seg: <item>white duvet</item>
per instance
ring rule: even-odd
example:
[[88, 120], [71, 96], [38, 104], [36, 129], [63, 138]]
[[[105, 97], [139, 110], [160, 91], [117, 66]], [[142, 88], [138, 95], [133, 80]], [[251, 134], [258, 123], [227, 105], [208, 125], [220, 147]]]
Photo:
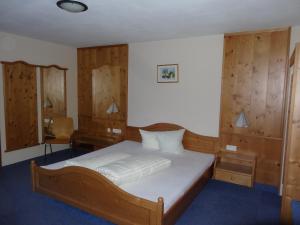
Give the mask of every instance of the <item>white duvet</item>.
[[124, 159], [115, 161], [111, 163], [96, 168], [97, 171], [106, 177], [114, 183], [120, 185], [131, 182], [136, 181], [142, 178], [150, 175], [165, 169], [171, 165], [171, 160], [169, 159], [153, 155], [144, 155], [140, 156], [136, 156], [128, 157]]
[[87, 168], [94, 170], [96, 170], [96, 168], [106, 165], [115, 161], [120, 160], [127, 158], [131, 156], [130, 154], [115, 152], [111, 152], [113, 153], [102, 156], [92, 157], [94, 156], [87, 158], [78, 158], [67, 160], [65, 162], [65, 166], [79, 166]]

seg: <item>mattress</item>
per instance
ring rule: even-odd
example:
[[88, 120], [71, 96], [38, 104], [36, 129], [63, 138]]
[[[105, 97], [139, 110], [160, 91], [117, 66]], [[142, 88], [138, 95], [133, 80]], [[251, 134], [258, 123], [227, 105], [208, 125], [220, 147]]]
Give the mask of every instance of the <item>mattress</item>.
[[[175, 154], [165, 153], [158, 151], [152, 151], [143, 148], [141, 143], [132, 141], [124, 141], [122, 142], [75, 158], [78, 159], [85, 159], [94, 157], [103, 156], [116, 152], [125, 153], [137, 156], [138, 155], [152, 155], [154, 154], [172, 160], [172, 165], [169, 167], [163, 170], [134, 182], [124, 184], [119, 187], [131, 194], [151, 201], [157, 202], [158, 197], [163, 197], [164, 201], [164, 212], [166, 213], [171, 207], [203, 174], [214, 162], [214, 156], [215, 155], [184, 150], [182, 154]], [[52, 164], [42, 167], [48, 169], [58, 169], [65, 166], [65, 160], [57, 163]]]

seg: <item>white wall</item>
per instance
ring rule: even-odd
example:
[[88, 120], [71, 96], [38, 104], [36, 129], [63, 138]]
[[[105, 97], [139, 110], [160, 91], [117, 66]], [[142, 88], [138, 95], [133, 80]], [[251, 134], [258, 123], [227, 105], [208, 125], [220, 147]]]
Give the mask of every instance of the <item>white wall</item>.
[[[0, 61], [11, 61], [22, 60], [32, 64], [48, 65], [53, 64], [68, 68], [67, 75], [67, 105], [68, 115], [73, 117], [75, 122], [75, 127], [77, 127], [77, 57], [76, 48], [55, 44], [34, 39], [19, 36], [2, 32], [0, 32]], [[43, 154], [43, 145], [33, 147], [10, 152], [5, 152], [5, 130], [4, 109], [2, 68], [0, 68], [0, 121], [1, 137], [2, 159], [2, 165], [6, 165], [20, 161], [38, 156]], [[56, 146], [56, 150], [66, 147], [64, 146]], [[40, 103], [39, 101], [38, 109], [40, 109]]]
[[[159, 122], [168, 122], [178, 124], [192, 131], [203, 135], [214, 136], [218, 136], [219, 124], [220, 101], [223, 47], [223, 35], [216, 35], [191, 38], [129, 44], [129, 76], [128, 99], [128, 124], [135, 126], [144, 126]], [[179, 64], [179, 83], [160, 84], [156, 82], [157, 76], [157, 64]]]

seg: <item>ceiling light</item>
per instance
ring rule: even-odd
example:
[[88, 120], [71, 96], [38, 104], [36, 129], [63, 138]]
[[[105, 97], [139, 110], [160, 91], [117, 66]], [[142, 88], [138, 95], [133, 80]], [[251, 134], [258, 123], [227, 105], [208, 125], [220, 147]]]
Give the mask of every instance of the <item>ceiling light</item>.
[[69, 0], [61, 0], [57, 2], [57, 6], [60, 8], [69, 12], [76, 13], [86, 11], [88, 9], [87, 5], [86, 5], [83, 3], [77, 1]]

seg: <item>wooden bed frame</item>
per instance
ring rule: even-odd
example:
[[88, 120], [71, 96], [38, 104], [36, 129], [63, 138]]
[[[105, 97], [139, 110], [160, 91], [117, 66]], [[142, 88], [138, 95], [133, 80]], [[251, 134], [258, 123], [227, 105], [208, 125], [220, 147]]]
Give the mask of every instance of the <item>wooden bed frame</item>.
[[[175, 223], [177, 219], [187, 207], [201, 189], [212, 176], [212, 166], [207, 170], [200, 179], [196, 181], [184, 195], [164, 214], [164, 201], [162, 197], [159, 197], [156, 203], [130, 194], [124, 191], [100, 174], [94, 171], [85, 168], [72, 166], [54, 170], [50, 170], [37, 166], [33, 160], [31, 163], [32, 183], [33, 191], [42, 193], [98, 216], [102, 217], [114, 223], [122, 225], [170, 225]], [[186, 130], [183, 140], [184, 147], [194, 151], [210, 153], [215, 154], [218, 149], [218, 139], [199, 135]], [[143, 129], [153, 131], [177, 130], [183, 128], [177, 125], [171, 124], [160, 123], [141, 128]], [[141, 138], [137, 127], [127, 127], [125, 139], [129, 140], [140, 141]]]

